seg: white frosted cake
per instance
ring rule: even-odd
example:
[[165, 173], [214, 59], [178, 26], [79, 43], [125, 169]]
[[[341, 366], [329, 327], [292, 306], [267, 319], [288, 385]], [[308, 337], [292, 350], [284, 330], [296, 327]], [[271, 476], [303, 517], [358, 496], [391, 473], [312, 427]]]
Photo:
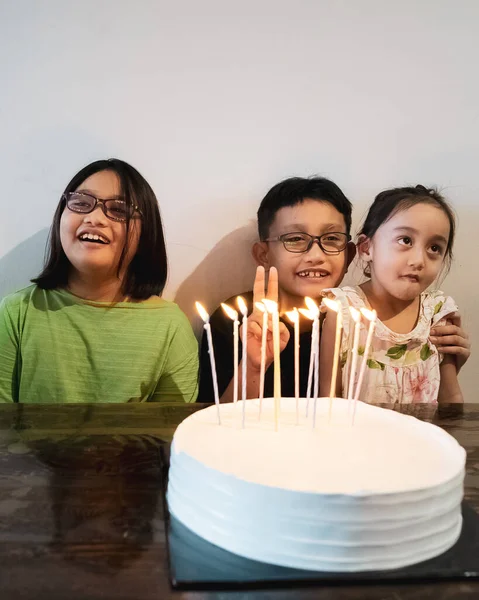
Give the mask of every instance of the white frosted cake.
[[233, 553], [262, 562], [303, 569], [343, 572], [400, 568], [437, 556], [453, 546], [459, 537], [462, 525], [461, 506], [465, 468], [465, 452], [451, 436], [438, 427], [393, 411], [362, 403], [358, 404], [353, 427], [347, 400], [334, 399], [331, 422], [328, 417], [329, 399], [318, 399], [315, 429], [310, 415], [306, 418], [306, 399], [300, 400], [298, 425], [295, 399], [285, 398], [281, 402], [279, 431], [274, 428], [274, 405], [271, 399], [263, 400], [262, 419], [258, 420], [259, 400], [247, 400], [245, 425], [242, 429], [242, 403], [220, 405], [221, 421], [219, 426], [215, 406], [196, 412], [179, 425], [172, 444], [167, 499], [171, 514], [197, 535]]

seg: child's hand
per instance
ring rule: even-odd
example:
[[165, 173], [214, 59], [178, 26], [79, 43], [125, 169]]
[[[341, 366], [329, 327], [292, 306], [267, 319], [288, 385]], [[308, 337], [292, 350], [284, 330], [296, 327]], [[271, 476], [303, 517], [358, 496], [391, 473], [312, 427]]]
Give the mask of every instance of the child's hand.
[[[255, 303], [260, 302], [266, 298], [278, 302], [278, 276], [276, 268], [272, 267], [269, 272], [268, 287], [265, 292], [265, 269], [260, 265], [257, 269], [253, 289], [253, 311], [248, 318], [248, 343], [247, 347], [248, 363], [248, 367], [259, 372], [261, 365], [261, 351], [263, 324], [263, 313], [256, 307]], [[272, 326], [272, 319], [270, 314], [268, 317], [268, 330], [266, 340], [266, 370], [272, 362], [274, 357]], [[281, 321], [279, 324], [280, 338], [280, 352], [284, 349], [288, 343], [290, 335], [288, 329]]]
[[452, 355], [455, 360], [457, 371], [458, 373], [469, 357], [471, 352], [471, 346], [468, 335], [461, 327], [461, 317], [459, 313], [455, 312], [447, 317], [448, 324], [440, 326], [435, 326], [430, 333], [430, 340], [437, 348], [440, 352], [446, 355]]

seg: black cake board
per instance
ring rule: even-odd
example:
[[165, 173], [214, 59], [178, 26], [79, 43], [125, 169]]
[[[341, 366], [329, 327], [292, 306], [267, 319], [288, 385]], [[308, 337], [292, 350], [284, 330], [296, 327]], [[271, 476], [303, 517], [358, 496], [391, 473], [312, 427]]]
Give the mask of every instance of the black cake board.
[[272, 589], [327, 585], [341, 585], [383, 583], [417, 583], [445, 581], [474, 580], [479, 579], [479, 515], [465, 500], [462, 504], [463, 525], [460, 537], [454, 546], [440, 556], [404, 568], [378, 571], [348, 572], [330, 572], [302, 570], [278, 566], [249, 559], [236, 555], [205, 540], [194, 533], [169, 513], [166, 500], [168, 459], [161, 451], [163, 464], [163, 498], [170, 581], [173, 588], [181, 590], [198, 590]]
[[449, 581], [467, 579], [479, 579], [479, 515], [467, 504], [463, 502], [463, 526], [461, 535], [457, 543], [445, 553], [435, 558], [411, 566], [393, 570], [352, 573], [309, 571], [282, 567], [252, 560], [236, 555], [210, 543], [198, 536], [171, 515], [167, 516], [166, 525], [170, 580], [173, 588], [185, 590], [214, 590], [276, 588], [291, 588], [292, 585], [297, 586], [386, 583], [420, 583], [430, 581]]

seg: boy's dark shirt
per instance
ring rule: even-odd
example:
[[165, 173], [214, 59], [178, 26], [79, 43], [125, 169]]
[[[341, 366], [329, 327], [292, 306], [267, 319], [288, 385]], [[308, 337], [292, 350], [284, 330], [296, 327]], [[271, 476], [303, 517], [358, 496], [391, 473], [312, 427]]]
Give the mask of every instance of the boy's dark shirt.
[[[220, 306], [211, 316], [210, 320], [216, 365], [219, 395], [221, 397], [233, 377], [233, 321], [226, 315]], [[281, 319], [290, 332], [290, 338], [287, 345], [281, 354], [281, 388], [283, 397], [294, 397], [294, 328], [286, 317]], [[202, 335], [200, 358], [200, 381], [199, 392], [197, 401], [208, 403], [214, 402], [211, 368], [206, 336]], [[311, 329], [300, 334], [300, 397], [306, 397], [311, 347]], [[265, 380], [264, 397], [273, 397], [273, 387], [274, 367], [272, 363], [265, 373]], [[248, 307], [248, 314], [252, 313], [253, 297], [253, 292], [248, 292], [242, 295]], [[236, 309], [235, 296], [225, 302]], [[242, 354], [242, 345], [240, 338], [238, 359], [240, 363]], [[241, 370], [238, 374], [239, 384], [239, 396], [241, 399]], [[239, 317], [241, 329], [241, 314]]]

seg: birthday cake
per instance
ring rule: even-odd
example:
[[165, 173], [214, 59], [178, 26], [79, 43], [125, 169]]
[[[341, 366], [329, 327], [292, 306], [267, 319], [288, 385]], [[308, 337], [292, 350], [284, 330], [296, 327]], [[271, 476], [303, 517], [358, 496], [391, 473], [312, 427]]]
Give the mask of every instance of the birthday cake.
[[394, 569], [423, 561], [443, 553], [455, 544], [461, 532], [461, 506], [465, 468], [465, 452], [451, 436], [438, 427], [409, 416], [359, 402], [353, 425], [351, 417], [352, 411], [347, 400], [334, 399], [329, 417], [329, 399], [318, 399], [313, 428], [313, 400], [307, 410], [307, 400], [301, 398], [297, 407], [295, 399], [285, 398], [280, 400], [279, 427], [276, 431], [274, 400], [263, 400], [260, 419], [259, 400], [247, 400], [243, 422], [242, 402], [219, 406], [220, 426], [216, 405], [195, 413], [178, 426], [173, 439], [167, 496], [170, 513], [197, 535], [233, 553], [258, 561], [301, 569], [341, 572]]

